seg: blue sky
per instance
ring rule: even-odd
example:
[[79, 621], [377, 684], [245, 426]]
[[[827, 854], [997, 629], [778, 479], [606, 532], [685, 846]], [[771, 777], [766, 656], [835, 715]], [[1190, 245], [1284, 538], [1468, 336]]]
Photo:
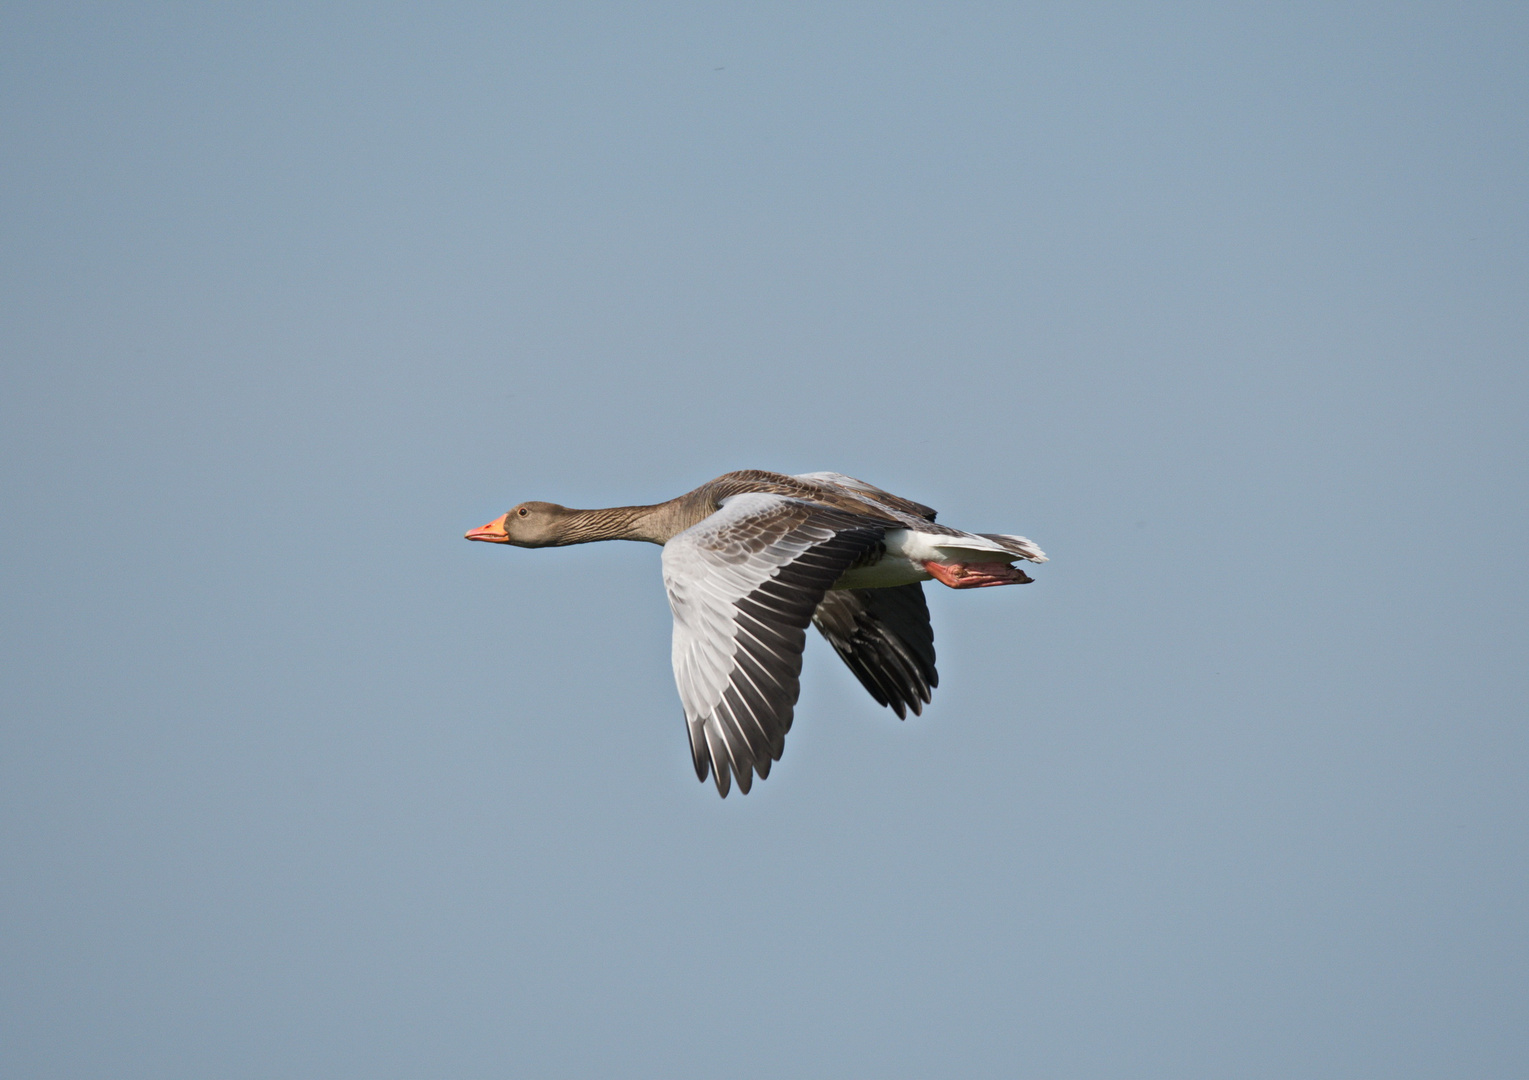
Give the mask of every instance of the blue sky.
[[[1512, 1076], [1525, 1071], [1525, 330], [1525, 12], [1517, 5], [656, 5], [12, 5], [0, 18], [0, 279], [3, 652], [0, 1064], [14, 1077], [997, 1076], [1096, 1078]], [[898, 723], [814, 637], [785, 759], [746, 799], [696, 784], [669, 666], [669, 618], [653, 547], [611, 544], [526, 552], [463, 543], [461, 534], [528, 497], [587, 506], [660, 501], [734, 468], [843, 471], [940, 508], [943, 522], [1032, 536], [1053, 558], [1026, 588], [930, 593], [942, 681], [924, 717]]]

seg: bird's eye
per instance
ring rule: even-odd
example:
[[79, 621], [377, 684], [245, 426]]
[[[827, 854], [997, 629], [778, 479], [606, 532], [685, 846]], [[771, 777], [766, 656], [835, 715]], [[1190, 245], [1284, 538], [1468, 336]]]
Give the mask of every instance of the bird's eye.
[[527, 508], [521, 506], [517, 512], [520, 517], [524, 517], [528, 516], [529, 512]]

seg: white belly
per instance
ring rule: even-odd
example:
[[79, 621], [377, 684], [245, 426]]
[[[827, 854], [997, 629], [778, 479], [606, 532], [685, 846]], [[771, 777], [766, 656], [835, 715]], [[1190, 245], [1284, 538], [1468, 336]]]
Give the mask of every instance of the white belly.
[[931, 579], [931, 575], [921, 565], [905, 557], [895, 556], [889, 552], [876, 563], [855, 568], [848, 571], [831, 586], [835, 589], [893, 587]]

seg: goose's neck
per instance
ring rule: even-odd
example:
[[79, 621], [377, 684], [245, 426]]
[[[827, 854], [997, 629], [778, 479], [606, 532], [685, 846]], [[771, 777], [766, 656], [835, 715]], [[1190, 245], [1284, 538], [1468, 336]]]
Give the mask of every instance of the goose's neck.
[[681, 521], [675, 506], [677, 500], [661, 504], [617, 507], [585, 510], [569, 510], [563, 521], [558, 544], [563, 545], [609, 540], [630, 540], [662, 544], [691, 523]]

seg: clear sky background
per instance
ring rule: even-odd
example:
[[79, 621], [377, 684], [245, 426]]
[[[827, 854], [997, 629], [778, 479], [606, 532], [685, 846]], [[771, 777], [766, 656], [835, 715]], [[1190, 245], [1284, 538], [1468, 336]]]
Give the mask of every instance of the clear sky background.
[[[0, 796], [0, 1072], [14, 1078], [430, 1078], [565, 1077], [1508, 1078], [1529, 1074], [1525, 631], [1528, 11], [1522, 4], [7, 5], [0, 19], [0, 466], [4, 487]], [[903, 724], [874, 704], [815, 634], [784, 761], [746, 798], [696, 784], [669, 664], [669, 617], [654, 547], [619, 543], [534, 552], [467, 544], [460, 535], [528, 497], [584, 506], [661, 501], [733, 468], [845, 471], [934, 506], [960, 527], [1029, 534], [1054, 557], [1027, 587], [958, 593], [930, 586], [943, 682], [929, 711]]]

